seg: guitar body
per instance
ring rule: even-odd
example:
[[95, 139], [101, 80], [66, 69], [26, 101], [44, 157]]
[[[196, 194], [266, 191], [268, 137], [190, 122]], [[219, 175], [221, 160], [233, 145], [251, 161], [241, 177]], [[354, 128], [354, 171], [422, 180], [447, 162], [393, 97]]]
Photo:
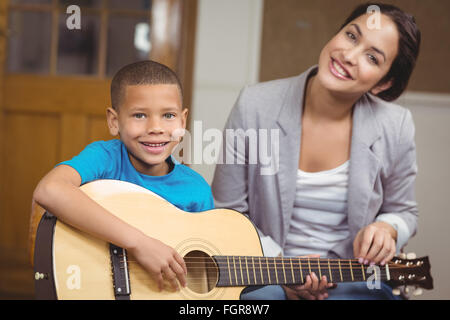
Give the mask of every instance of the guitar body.
[[[129, 224], [139, 229], [148, 236], [155, 238], [174, 248], [183, 257], [189, 256], [194, 259], [208, 256], [225, 255], [236, 255], [263, 256], [260, 240], [255, 228], [250, 220], [240, 213], [229, 209], [216, 209], [200, 213], [188, 213], [177, 208], [162, 198], [146, 189], [130, 183], [112, 180], [99, 180], [81, 186], [81, 190], [110, 212]], [[56, 219], [44, 215], [38, 228], [34, 255], [37, 297], [45, 299], [98, 299], [103, 300], [116, 299], [112, 271], [110, 244], [95, 238]], [[129, 298], [135, 300], [148, 299], [169, 300], [186, 299], [238, 299], [245, 286], [225, 287], [216, 287], [217, 273], [206, 268], [188, 268], [188, 286], [178, 291], [173, 291], [168, 284], [160, 293], [156, 283], [149, 274], [134, 261], [132, 256], [127, 256], [127, 263], [130, 291]]]

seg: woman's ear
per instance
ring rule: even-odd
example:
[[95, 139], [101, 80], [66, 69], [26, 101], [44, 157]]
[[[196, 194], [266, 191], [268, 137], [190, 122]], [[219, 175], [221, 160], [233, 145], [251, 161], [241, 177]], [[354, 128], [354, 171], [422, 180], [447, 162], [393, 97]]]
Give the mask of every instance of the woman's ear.
[[376, 96], [377, 95], [382, 92], [392, 87], [393, 83], [393, 81], [391, 80], [388, 81], [382, 84], [378, 85], [369, 92]]
[[111, 107], [107, 108], [107, 121], [110, 133], [113, 136], [117, 136], [119, 133], [118, 114], [116, 110]]

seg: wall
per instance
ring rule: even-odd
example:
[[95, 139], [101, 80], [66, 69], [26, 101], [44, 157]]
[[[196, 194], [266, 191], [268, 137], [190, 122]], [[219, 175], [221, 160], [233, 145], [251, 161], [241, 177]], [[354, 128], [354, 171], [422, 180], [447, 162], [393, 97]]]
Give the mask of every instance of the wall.
[[[245, 85], [258, 82], [259, 74], [259, 59], [261, 24], [263, 0], [198, 0], [198, 13], [194, 76], [193, 109], [190, 126], [193, 140], [201, 138], [201, 131], [193, 132], [195, 121], [202, 121], [203, 130], [210, 128], [222, 129], [240, 91]], [[192, 168], [202, 174], [208, 182], [212, 181], [214, 170], [214, 165], [200, 164], [192, 164]]]
[[[339, 29], [347, 17], [356, 5], [370, 1], [364, 0], [301, 0], [265, 0], [263, 18], [263, 29], [260, 65], [260, 80], [264, 81], [298, 74], [310, 66], [316, 64], [320, 52], [323, 47]], [[449, 70], [448, 58], [450, 54], [450, 21], [447, 16], [450, 11], [450, 1], [444, 0], [423, 1], [419, 0], [384, 0], [380, 2], [393, 4], [414, 15], [422, 33], [422, 40], [420, 56], [409, 86], [411, 90], [418, 91], [441, 93], [449, 92], [450, 88], [447, 73], [441, 71], [445, 69]]]
[[449, 167], [450, 161], [450, 95], [409, 92], [399, 99], [398, 103], [410, 109], [413, 115], [416, 128], [417, 161], [419, 170], [416, 187], [416, 195], [419, 208], [419, 227], [417, 235], [411, 239], [406, 248], [405, 252], [414, 252], [419, 256], [429, 255], [431, 268], [435, 288], [431, 291], [424, 291], [424, 295], [419, 299], [450, 299], [450, 277], [448, 273], [448, 267], [450, 263], [450, 258], [448, 246], [450, 242], [449, 230], [450, 222], [449, 184], [450, 178], [450, 171]]

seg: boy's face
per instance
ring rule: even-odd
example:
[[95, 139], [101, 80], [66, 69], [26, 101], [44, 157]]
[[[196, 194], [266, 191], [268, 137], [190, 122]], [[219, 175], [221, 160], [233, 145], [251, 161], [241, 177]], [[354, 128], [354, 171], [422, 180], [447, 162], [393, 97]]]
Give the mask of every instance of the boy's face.
[[167, 174], [168, 166], [165, 161], [170, 155], [178, 143], [185, 128], [188, 110], [182, 108], [181, 96], [177, 84], [158, 84], [156, 85], [130, 85], [125, 88], [122, 102], [117, 111], [112, 108], [108, 108], [107, 113], [108, 126], [112, 135], [119, 134], [128, 151], [130, 160], [138, 172], [154, 176]]

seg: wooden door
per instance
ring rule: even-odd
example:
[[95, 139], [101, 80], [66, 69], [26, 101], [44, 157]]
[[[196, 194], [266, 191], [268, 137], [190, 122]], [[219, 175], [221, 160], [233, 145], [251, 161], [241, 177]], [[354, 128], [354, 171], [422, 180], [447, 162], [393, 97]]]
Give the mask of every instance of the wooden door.
[[[164, 63], [178, 72], [182, 80], [185, 91], [185, 104], [190, 102], [190, 95], [195, 24], [196, 1], [170, 0], [82, 0], [10, 0], [0, 2], [0, 215], [0, 298], [33, 298], [34, 291], [33, 274], [27, 249], [32, 192], [40, 179], [57, 163], [70, 158], [80, 152], [85, 145], [93, 141], [110, 139], [105, 120], [106, 108], [110, 105], [109, 88], [112, 75], [123, 65], [148, 58]], [[68, 28], [76, 25], [77, 11], [67, 9], [72, 5], [78, 5], [81, 30]]]

